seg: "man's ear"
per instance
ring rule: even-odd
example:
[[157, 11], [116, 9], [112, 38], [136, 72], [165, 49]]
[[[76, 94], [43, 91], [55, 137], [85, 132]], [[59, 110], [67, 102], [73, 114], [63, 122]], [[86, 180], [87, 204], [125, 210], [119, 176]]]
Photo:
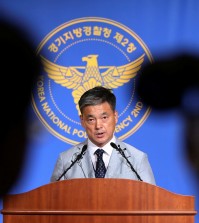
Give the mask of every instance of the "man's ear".
[[78, 117], [80, 117], [80, 119], [82, 127], [84, 127], [83, 115], [82, 114]]
[[115, 113], [115, 123], [119, 122], [118, 121], [118, 112], [117, 111], [113, 112]]

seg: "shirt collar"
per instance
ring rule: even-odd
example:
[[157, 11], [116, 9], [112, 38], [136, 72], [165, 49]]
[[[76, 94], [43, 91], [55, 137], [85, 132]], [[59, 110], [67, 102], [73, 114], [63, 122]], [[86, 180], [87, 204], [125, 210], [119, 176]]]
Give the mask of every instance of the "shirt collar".
[[[112, 138], [107, 144], [102, 147], [101, 147], [105, 152], [106, 154], [110, 156], [112, 152], [113, 149], [111, 145], [110, 144], [111, 142], [116, 143], [116, 138], [114, 135]], [[95, 144], [90, 141], [90, 139], [88, 139], [88, 148], [90, 155], [93, 155], [97, 148], [98, 149], [99, 147], [95, 145]]]

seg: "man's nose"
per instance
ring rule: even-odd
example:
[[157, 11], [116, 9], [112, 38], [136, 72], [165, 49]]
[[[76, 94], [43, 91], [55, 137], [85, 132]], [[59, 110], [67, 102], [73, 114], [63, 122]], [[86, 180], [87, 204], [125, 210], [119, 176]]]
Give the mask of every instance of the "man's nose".
[[96, 119], [96, 121], [95, 125], [96, 129], [100, 129], [102, 126], [102, 120], [100, 119]]

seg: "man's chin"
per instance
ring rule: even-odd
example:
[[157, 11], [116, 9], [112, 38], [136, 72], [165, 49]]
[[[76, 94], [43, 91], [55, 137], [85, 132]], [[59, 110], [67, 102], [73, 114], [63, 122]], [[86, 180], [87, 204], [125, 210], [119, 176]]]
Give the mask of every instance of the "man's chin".
[[99, 138], [95, 141], [94, 145], [95, 144], [100, 147], [103, 147], [108, 141], [102, 138], [99, 139]]

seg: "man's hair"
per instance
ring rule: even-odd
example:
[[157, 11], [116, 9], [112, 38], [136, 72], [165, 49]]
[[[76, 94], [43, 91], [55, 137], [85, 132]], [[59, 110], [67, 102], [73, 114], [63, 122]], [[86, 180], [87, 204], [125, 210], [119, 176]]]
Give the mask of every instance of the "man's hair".
[[83, 113], [83, 109], [87, 106], [93, 106], [101, 104], [105, 102], [109, 102], [108, 103], [114, 112], [115, 111], [116, 103], [116, 98], [114, 94], [112, 93], [111, 89], [106, 88], [101, 86], [97, 86], [85, 92], [81, 97], [78, 103], [79, 104], [79, 108], [81, 112], [82, 113]]

